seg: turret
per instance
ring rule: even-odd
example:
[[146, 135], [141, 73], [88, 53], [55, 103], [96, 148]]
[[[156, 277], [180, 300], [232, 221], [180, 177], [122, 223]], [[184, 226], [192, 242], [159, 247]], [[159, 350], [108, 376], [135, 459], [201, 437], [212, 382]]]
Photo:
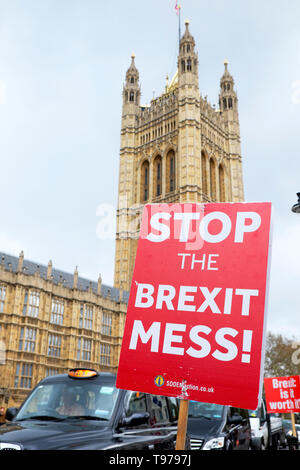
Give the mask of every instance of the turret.
[[[118, 209], [117, 213], [116, 250], [115, 265], [116, 263], [115, 276], [115, 285], [118, 287], [123, 282], [128, 282], [128, 279], [124, 279], [124, 275], [129, 272], [129, 264], [131, 256], [128, 240], [130, 237], [129, 232], [131, 224], [131, 219], [135, 216], [129, 215], [130, 209], [135, 203], [135, 188], [134, 183], [136, 163], [135, 160], [135, 151], [137, 144], [137, 135], [138, 117], [140, 114], [140, 96], [139, 73], [135, 65], [135, 57], [132, 53], [130, 66], [127, 71], [123, 92], [122, 121], [121, 130], [120, 153], [119, 180], [119, 186]], [[126, 251], [126, 256], [123, 255]]]
[[236, 92], [234, 88], [234, 80], [232, 76], [228, 70], [228, 61], [225, 59], [224, 64], [225, 68], [223, 76], [221, 77], [220, 84], [219, 105], [221, 113], [226, 113], [227, 118], [230, 120], [238, 120], [238, 100]]
[[179, 87], [183, 85], [194, 85], [198, 90], [198, 56], [195, 50], [195, 41], [189, 30], [189, 21], [186, 19], [185, 24], [186, 27], [185, 32], [180, 41], [180, 45], [178, 59], [178, 65]]
[[[181, 188], [181, 201], [196, 202], [200, 191], [201, 174], [199, 169], [201, 165], [200, 161], [201, 157], [201, 132], [200, 99], [198, 79], [198, 56], [195, 50], [195, 41], [189, 30], [189, 21], [185, 20], [185, 32], [180, 41], [180, 46], [178, 58], [178, 110], [177, 119], [178, 145], [173, 166], [175, 167], [175, 188]], [[168, 172], [170, 174], [171, 167]]]
[[133, 53], [131, 57], [132, 61], [131, 64], [126, 73], [126, 80], [123, 89], [123, 117], [129, 114], [135, 114], [139, 108], [140, 102], [140, 96], [139, 73], [135, 65], [135, 56]]
[[220, 81], [219, 105], [224, 126], [224, 129], [227, 135], [228, 151], [230, 158], [231, 192], [231, 199], [233, 202], [238, 201], [243, 201], [244, 197], [243, 188], [242, 165], [241, 154], [240, 133], [238, 109], [238, 101], [237, 94], [234, 88], [234, 80], [228, 69], [228, 62], [226, 59], [224, 62], [225, 69]]

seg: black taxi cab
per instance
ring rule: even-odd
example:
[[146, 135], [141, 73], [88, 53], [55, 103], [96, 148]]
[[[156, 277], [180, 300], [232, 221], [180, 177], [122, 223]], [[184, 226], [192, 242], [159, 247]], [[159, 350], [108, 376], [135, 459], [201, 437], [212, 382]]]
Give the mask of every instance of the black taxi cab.
[[187, 428], [190, 439], [190, 445], [192, 450], [251, 450], [251, 429], [248, 410], [224, 405], [191, 401], [189, 405], [189, 415]]
[[89, 369], [71, 369], [69, 373], [48, 377], [40, 381], [32, 391], [19, 409], [9, 407], [6, 413], [6, 423], [0, 427], [0, 450], [134, 450], [171, 450], [175, 448], [176, 442], [178, 411], [178, 399], [118, 389], [116, 387], [116, 375], [109, 373], [102, 373]]

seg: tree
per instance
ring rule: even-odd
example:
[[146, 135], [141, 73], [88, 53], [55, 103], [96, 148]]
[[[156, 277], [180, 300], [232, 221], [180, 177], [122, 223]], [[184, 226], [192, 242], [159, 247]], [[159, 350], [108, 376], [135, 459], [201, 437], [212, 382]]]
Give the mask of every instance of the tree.
[[289, 338], [285, 337], [280, 334], [275, 334], [268, 332], [266, 343], [265, 364], [265, 377], [278, 377], [300, 375], [300, 341], [297, 342], [295, 338]]

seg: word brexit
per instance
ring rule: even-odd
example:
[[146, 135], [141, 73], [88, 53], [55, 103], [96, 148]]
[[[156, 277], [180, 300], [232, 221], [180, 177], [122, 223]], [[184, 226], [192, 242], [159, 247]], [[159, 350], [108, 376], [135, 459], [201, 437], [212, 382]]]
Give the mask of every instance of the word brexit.
[[[179, 286], [176, 290], [176, 286], [159, 284], [157, 288], [152, 284], [136, 282], [137, 287], [134, 307], [144, 309], [153, 307], [157, 310], [161, 310], [164, 306], [168, 310], [174, 310], [187, 312], [190, 311], [205, 312], [208, 308], [212, 313], [219, 314], [224, 313], [230, 316], [232, 309], [233, 299], [237, 296], [242, 299], [240, 312], [242, 316], [249, 316], [250, 310], [250, 303], [251, 297], [256, 297], [260, 294], [258, 289], [223, 288], [217, 287], [210, 289], [204, 286]], [[224, 294], [224, 300], [221, 305], [216, 303], [216, 297], [223, 292]], [[199, 299], [197, 305], [195, 305], [195, 299]]]

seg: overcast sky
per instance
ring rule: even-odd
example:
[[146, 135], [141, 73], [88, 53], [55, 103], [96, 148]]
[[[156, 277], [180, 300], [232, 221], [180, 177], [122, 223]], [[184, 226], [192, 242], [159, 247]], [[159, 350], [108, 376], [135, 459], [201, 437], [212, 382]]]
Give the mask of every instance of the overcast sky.
[[[113, 0], [0, 0], [0, 117], [1, 201], [0, 250], [17, 256], [22, 249], [26, 258], [44, 265], [51, 259], [56, 268], [71, 272], [78, 266], [80, 275], [96, 281], [100, 272], [104, 283], [113, 285], [114, 257], [114, 224], [104, 225], [104, 215], [116, 208], [117, 201], [122, 87], [132, 52], [136, 54], [136, 62], [140, 75], [143, 103], [149, 103], [154, 94], [159, 95], [164, 90], [166, 74], [172, 77], [175, 72], [178, 46], [178, 18], [174, 10], [175, 0]], [[182, 0], [182, 32], [185, 18], [190, 19], [190, 30], [195, 39], [199, 58], [199, 84], [201, 93], [213, 104], [218, 102], [219, 82], [224, 70], [224, 59], [229, 59], [229, 69], [234, 77], [239, 100], [245, 196], [246, 201], [272, 201], [274, 209], [274, 227], [268, 321], [268, 330], [293, 336], [300, 341], [300, 216], [291, 212], [291, 207], [296, 201], [296, 192], [300, 191], [299, 165], [300, 93], [300, 0], [252, 0], [247, 2], [238, 0]]]

